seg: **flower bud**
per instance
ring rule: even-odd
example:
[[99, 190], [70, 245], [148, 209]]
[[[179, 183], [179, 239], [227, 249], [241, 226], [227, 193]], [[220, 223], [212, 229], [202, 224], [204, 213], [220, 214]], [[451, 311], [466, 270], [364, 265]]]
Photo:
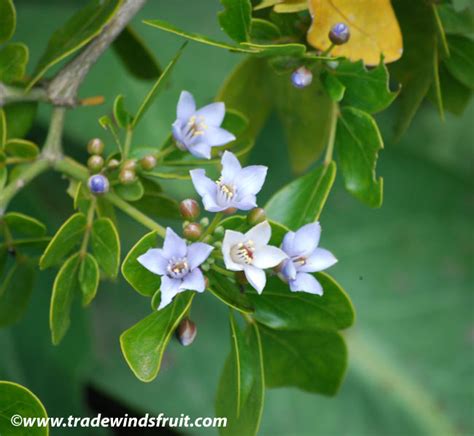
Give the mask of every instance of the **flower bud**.
[[144, 170], [149, 171], [155, 168], [157, 164], [157, 159], [152, 155], [147, 155], [140, 160], [140, 165]]
[[118, 168], [120, 166], [120, 162], [116, 159], [110, 159], [108, 163], [107, 162], [107, 167], [112, 170]]
[[217, 236], [223, 236], [225, 232], [225, 231], [224, 227], [220, 226], [218, 226], [214, 231], [214, 235]]
[[99, 155], [103, 153], [104, 149], [104, 144], [102, 140], [98, 138], [93, 138], [88, 142], [87, 146], [87, 150], [89, 154], [95, 154]]
[[89, 169], [93, 172], [98, 172], [102, 169], [104, 164], [104, 160], [102, 156], [98, 155], [94, 155], [90, 156], [87, 162], [87, 165]]
[[266, 216], [265, 212], [263, 208], [255, 208], [251, 210], [247, 216], [247, 221], [249, 224], [253, 226], [258, 224], [266, 220]]
[[294, 87], [299, 88], [304, 88], [308, 86], [312, 83], [313, 75], [311, 71], [307, 68], [303, 66], [293, 72], [291, 76], [291, 80]]
[[182, 201], [181, 202], [179, 206], [180, 212], [183, 218], [193, 220], [199, 217], [200, 213], [200, 209], [199, 205], [196, 200], [190, 199], [186, 199]]
[[137, 164], [136, 160], [130, 159], [124, 162], [122, 166], [122, 169], [127, 170], [135, 170], [137, 165]]
[[248, 284], [248, 281], [243, 271], [237, 271], [236, 273], [235, 271], [235, 276], [237, 283], [241, 285], [245, 285]]
[[119, 174], [119, 179], [120, 183], [125, 185], [133, 183], [135, 181], [136, 177], [135, 171], [134, 171], [130, 169], [122, 169], [120, 173]]
[[200, 224], [196, 223], [189, 223], [189, 224], [185, 226], [183, 230], [183, 234], [185, 238], [191, 241], [195, 241], [199, 239], [201, 237], [202, 233], [202, 228]]
[[99, 195], [107, 193], [109, 189], [109, 182], [107, 178], [103, 175], [102, 174], [98, 174], [90, 177], [88, 181], [88, 186], [91, 193], [95, 195]]
[[225, 215], [226, 214], [230, 215], [236, 212], [237, 210], [238, 209], [234, 207], [230, 207], [222, 211]]
[[188, 318], [184, 318], [180, 323], [176, 331], [176, 336], [181, 345], [188, 346], [192, 344], [197, 334], [197, 328], [194, 322]]
[[337, 23], [333, 25], [329, 33], [329, 38], [332, 43], [336, 45], [340, 45], [344, 44], [348, 42], [350, 38], [350, 32], [349, 28], [346, 24], [341, 22], [342, 23]]
[[209, 225], [209, 219], [206, 217], [205, 217], [200, 220], [200, 222], [201, 226], [206, 227]]

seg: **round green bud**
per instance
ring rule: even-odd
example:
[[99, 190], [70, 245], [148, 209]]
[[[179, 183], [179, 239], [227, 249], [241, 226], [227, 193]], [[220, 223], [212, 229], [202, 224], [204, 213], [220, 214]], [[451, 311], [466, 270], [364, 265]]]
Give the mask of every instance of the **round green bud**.
[[87, 150], [89, 154], [95, 154], [99, 155], [103, 153], [104, 149], [104, 144], [102, 140], [98, 138], [93, 138], [88, 142], [87, 146]]
[[176, 336], [181, 345], [188, 346], [192, 344], [197, 334], [197, 328], [194, 322], [188, 318], [184, 318], [180, 323], [176, 331]]
[[107, 168], [111, 169], [112, 170], [117, 169], [120, 165], [120, 164], [119, 160], [115, 159], [110, 159], [107, 164]]
[[104, 163], [104, 160], [102, 156], [98, 155], [94, 155], [90, 156], [87, 162], [87, 165], [90, 170], [95, 173], [99, 172], [103, 167]]
[[137, 165], [137, 161], [132, 159], [129, 159], [124, 162], [122, 166], [122, 169], [127, 170], [135, 170]]
[[263, 208], [255, 208], [251, 210], [247, 216], [247, 221], [249, 224], [253, 226], [258, 224], [266, 220], [266, 216], [265, 212]]
[[122, 169], [119, 174], [119, 182], [125, 185], [133, 183], [136, 179], [136, 172], [130, 169]]
[[200, 224], [196, 223], [189, 223], [189, 224], [185, 226], [183, 230], [183, 234], [185, 238], [191, 241], [195, 241], [199, 239], [201, 237], [202, 233], [202, 228]]
[[199, 205], [196, 200], [192, 199], [186, 199], [182, 201], [181, 202], [179, 206], [180, 212], [183, 218], [191, 220], [193, 220], [199, 217], [201, 211]]
[[200, 224], [204, 227], [207, 227], [209, 224], [209, 219], [206, 217], [205, 217], [200, 220]]
[[153, 155], [149, 155], [144, 157], [140, 160], [140, 165], [144, 170], [149, 171], [155, 168], [157, 164], [157, 160]]

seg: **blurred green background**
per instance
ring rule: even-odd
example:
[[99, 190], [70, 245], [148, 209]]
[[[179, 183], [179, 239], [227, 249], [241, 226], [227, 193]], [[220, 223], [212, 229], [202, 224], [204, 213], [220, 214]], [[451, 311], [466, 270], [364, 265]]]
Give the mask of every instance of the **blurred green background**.
[[[474, 434], [474, 300], [473, 296], [474, 202], [472, 183], [474, 103], [460, 119], [449, 115], [442, 124], [433, 106], [423, 106], [410, 129], [398, 144], [392, 141], [393, 108], [378, 116], [386, 144], [379, 161], [379, 174], [384, 177], [385, 201], [381, 210], [371, 210], [352, 199], [338, 180], [320, 220], [323, 228], [322, 245], [335, 253], [340, 262], [330, 271], [352, 296], [357, 312], [356, 325], [345, 333], [350, 347], [349, 371], [340, 393], [334, 398], [324, 398], [292, 389], [267, 390], [261, 435], [429, 435]], [[123, 280], [102, 283], [96, 300], [86, 312], [77, 306], [72, 316], [72, 327], [59, 348], [51, 345], [48, 324], [49, 300], [54, 273], [40, 273], [26, 317], [16, 325], [0, 331], [0, 378], [19, 382], [38, 394], [50, 416], [86, 415], [85, 386], [91, 385], [139, 413], [202, 416], [214, 416], [214, 397], [221, 368], [230, 347], [227, 328], [227, 309], [209, 294], [196, 297], [192, 315], [200, 330], [193, 346], [185, 349], [173, 342], [165, 356], [162, 371], [155, 381], [146, 385], [135, 378], [122, 358], [118, 340], [120, 333], [150, 312], [149, 301], [135, 293]], [[190, 43], [177, 67], [169, 88], [157, 100], [144, 119], [135, 139], [136, 146], [158, 146], [169, 132], [179, 93], [183, 88], [194, 93], [200, 106], [212, 100], [224, 78], [242, 57], [218, 49]], [[129, 108], [136, 108], [151, 84], [131, 78], [113, 52], [107, 52], [93, 68], [81, 90], [81, 96], [105, 95], [106, 106], [76, 109], [67, 115], [65, 148], [84, 162], [86, 141], [97, 135], [105, 138], [96, 118], [109, 111], [115, 94], [124, 93]], [[218, 0], [152, 0], [132, 23], [164, 66], [183, 42], [178, 38], [140, 24], [143, 18], [161, 18], [186, 29], [223, 38], [214, 15], [220, 7]], [[25, 42], [31, 50], [30, 73], [52, 33], [83, 1], [17, 0], [18, 28], [15, 40]], [[72, 211], [72, 204], [64, 191], [68, 183], [55, 175], [46, 175], [15, 199], [11, 209], [33, 214], [47, 223], [51, 234]], [[269, 175], [260, 199], [261, 205], [274, 191], [292, 179], [283, 134], [276, 118], [272, 117], [258, 140], [249, 160], [269, 166]], [[124, 254], [147, 230], [125, 218], [120, 221]], [[50, 108], [42, 105], [34, 135], [41, 140], [50, 115]], [[192, 191], [189, 182], [169, 182], [166, 188], [180, 199]], [[199, 434], [212, 434], [216, 430], [200, 430]]]

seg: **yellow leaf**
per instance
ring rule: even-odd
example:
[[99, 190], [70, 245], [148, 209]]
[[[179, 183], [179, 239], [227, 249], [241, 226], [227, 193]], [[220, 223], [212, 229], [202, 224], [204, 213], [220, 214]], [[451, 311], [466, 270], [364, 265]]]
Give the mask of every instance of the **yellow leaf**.
[[353, 61], [361, 60], [367, 65], [378, 65], [380, 61], [380, 56], [384, 55], [384, 62], [389, 63], [397, 60], [401, 57], [403, 50], [403, 43], [399, 25], [389, 0], [309, 0], [309, 6], [313, 21], [308, 33], [308, 42], [314, 47], [323, 51], [329, 48], [331, 44], [328, 35], [332, 26], [337, 23], [342, 22], [349, 26], [351, 36], [347, 43], [333, 48], [331, 54], [335, 56], [343, 56]]

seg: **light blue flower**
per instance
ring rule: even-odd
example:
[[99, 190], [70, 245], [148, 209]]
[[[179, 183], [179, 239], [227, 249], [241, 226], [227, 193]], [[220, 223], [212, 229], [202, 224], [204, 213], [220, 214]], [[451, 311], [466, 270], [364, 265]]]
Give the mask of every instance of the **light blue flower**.
[[256, 199], [256, 195], [261, 189], [265, 180], [267, 172], [267, 167], [258, 165], [250, 166], [242, 168], [238, 160], [234, 154], [226, 150], [221, 158], [222, 168], [221, 177], [215, 182], [207, 177], [205, 170], [201, 169], [190, 170], [190, 174], [196, 190], [202, 198], [204, 207], [207, 211], [214, 212], [223, 211], [230, 208], [235, 208], [241, 210], [249, 210], [257, 206]]
[[196, 111], [196, 105], [193, 97], [188, 91], [182, 91], [179, 100], [177, 107], [177, 118], [172, 127], [173, 136], [178, 147], [183, 150], [188, 150], [193, 156], [209, 159], [211, 158], [211, 148], [215, 146], [222, 146], [236, 139], [234, 135], [226, 130], [220, 127], [225, 117], [225, 106], [223, 102], [212, 103]]
[[321, 285], [311, 273], [324, 270], [335, 264], [337, 260], [329, 251], [318, 247], [321, 231], [320, 223], [312, 223], [304, 226], [295, 232], [290, 231], [285, 236], [281, 248], [287, 254], [289, 258], [284, 264], [281, 270], [281, 274], [285, 280], [289, 283], [291, 291], [296, 292], [301, 291], [313, 294], [322, 295], [324, 290]]
[[184, 239], [180, 238], [171, 228], [167, 228], [163, 248], [161, 249], [150, 249], [144, 254], [137, 258], [138, 262], [151, 272], [161, 276], [161, 300], [158, 311], [168, 305], [177, 294], [190, 289], [199, 292], [205, 291], [205, 281], [201, 270], [198, 268], [209, 256], [214, 247], [204, 243], [194, 243], [188, 246]]

